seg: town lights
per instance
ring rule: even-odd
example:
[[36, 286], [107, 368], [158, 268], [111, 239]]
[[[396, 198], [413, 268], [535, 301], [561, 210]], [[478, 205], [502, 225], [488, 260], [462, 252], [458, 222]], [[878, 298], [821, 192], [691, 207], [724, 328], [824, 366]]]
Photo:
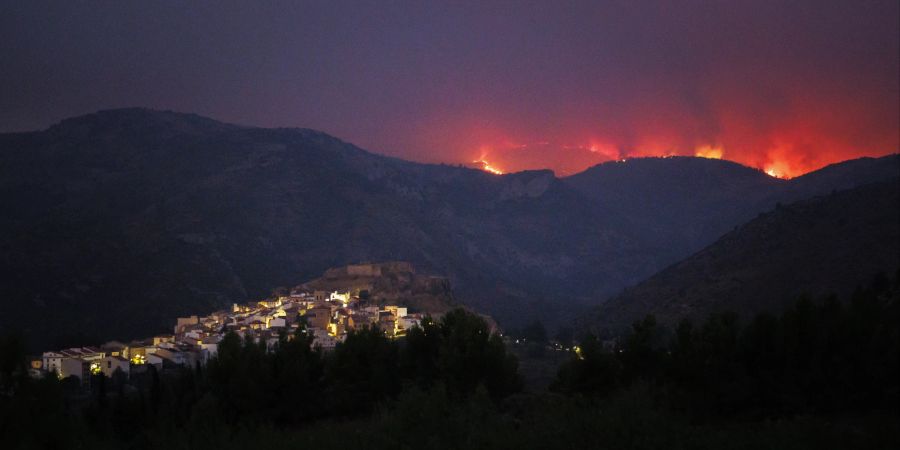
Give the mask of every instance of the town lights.
[[99, 364], [95, 362], [90, 364], [90, 373], [93, 375], [99, 375], [101, 372], [101, 368]]
[[130, 362], [135, 365], [142, 365], [146, 363], [146, 360], [144, 355], [138, 354], [133, 356], [132, 357], [130, 361]]

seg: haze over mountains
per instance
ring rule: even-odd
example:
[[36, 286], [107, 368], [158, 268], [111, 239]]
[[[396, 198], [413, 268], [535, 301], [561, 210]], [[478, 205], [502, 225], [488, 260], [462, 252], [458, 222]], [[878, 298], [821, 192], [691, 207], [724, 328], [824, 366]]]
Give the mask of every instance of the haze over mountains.
[[458, 300], [496, 317], [502, 324], [516, 324], [538, 317], [548, 323], [572, 316], [698, 250], [731, 229], [782, 202], [788, 202], [896, 177], [900, 171], [898, 156], [848, 161], [793, 180], [780, 180], [732, 162], [694, 158], [655, 158], [606, 163], [561, 180], [548, 171], [532, 171], [499, 176], [463, 167], [419, 164], [373, 154], [319, 132], [303, 129], [265, 129], [228, 125], [194, 115], [138, 109], [110, 110], [67, 120], [44, 131], [0, 135], [0, 244], [4, 277], [0, 283], [0, 328], [22, 327], [33, 343], [44, 346], [65, 335], [121, 339], [163, 331], [175, 316], [211, 310], [269, 293], [274, 288], [311, 280], [330, 267], [363, 261], [406, 260], [426, 272], [449, 276]]

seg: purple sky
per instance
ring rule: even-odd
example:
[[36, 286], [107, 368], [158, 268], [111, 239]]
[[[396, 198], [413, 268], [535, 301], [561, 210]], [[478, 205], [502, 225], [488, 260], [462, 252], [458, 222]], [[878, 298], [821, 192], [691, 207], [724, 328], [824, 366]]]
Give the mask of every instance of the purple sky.
[[792, 176], [846, 158], [897, 152], [900, 145], [900, 56], [900, 13], [898, 0], [847, 1], [571, 2], [340, 2], [0, 1], [0, 131], [38, 130], [66, 117], [114, 107], [141, 106], [191, 112], [245, 125], [314, 127], [373, 151], [420, 161], [466, 162], [482, 157], [505, 170], [546, 166], [567, 174], [607, 159], [638, 155], [691, 154], [708, 147], [742, 163]]

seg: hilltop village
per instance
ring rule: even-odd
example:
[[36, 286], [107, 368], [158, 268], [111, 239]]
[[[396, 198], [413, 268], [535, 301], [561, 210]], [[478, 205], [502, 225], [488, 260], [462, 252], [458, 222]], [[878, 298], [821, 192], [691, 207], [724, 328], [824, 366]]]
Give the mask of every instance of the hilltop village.
[[402, 337], [427, 315], [437, 318], [452, 307], [453, 301], [448, 281], [441, 277], [417, 275], [411, 265], [405, 261], [373, 264], [358, 264], [328, 270], [323, 277], [289, 289], [281, 288], [271, 298], [243, 304], [235, 304], [228, 310], [219, 310], [205, 316], [177, 317], [172, 334], [163, 334], [127, 343], [111, 341], [97, 347], [83, 347], [44, 352], [41, 357], [32, 359], [31, 368], [33, 377], [55, 372], [60, 379], [75, 377], [83, 384], [89, 384], [91, 375], [103, 374], [109, 377], [129, 377], [152, 366], [158, 371], [202, 365], [217, 354], [218, 344], [228, 332], [234, 332], [242, 338], [264, 344], [271, 351], [282, 338], [290, 338], [298, 332], [310, 334], [313, 338], [313, 346], [327, 352], [343, 341], [351, 330], [375, 326], [391, 338]]

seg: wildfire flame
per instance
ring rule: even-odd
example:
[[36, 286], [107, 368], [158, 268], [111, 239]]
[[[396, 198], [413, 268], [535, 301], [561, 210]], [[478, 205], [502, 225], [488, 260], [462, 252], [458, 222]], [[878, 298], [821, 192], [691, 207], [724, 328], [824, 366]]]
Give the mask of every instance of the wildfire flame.
[[791, 178], [778, 169], [773, 166], [767, 166], [764, 170], [766, 174], [774, 178], [789, 179], [787, 178]]
[[504, 142], [494, 145], [481, 145], [477, 153], [469, 153], [466, 159], [476, 157], [467, 167], [478, 169], [497, 175], [527, 170], [549, 168], [561, 177], [582, 171], [586, 167], [607, 162], [624, 162], [629, 159], [649, 157], [662, 158], [689, 156], [718, 160], [729, 160], [761, 171], [771, 177], [786, 180], [802, 175], [818, 167], [816, 163], [811, 163], [791, 145], [777, 141], [760, 151], [758, 156], [742, 155], [739, 151], [726, 149], [726, 144], [714, 139], [682, 147], [669, 147], [655, 141], [639, 142], [633, 147], [620, 147], [597, 140], [582, 142], [571, 141], [559, 144], [548, 141], [539, 141], [522, 144], [517, 142]]
[[485, 171], [497, 175], [501, 175], [505, 173], [501, 170], [492, 166], [489, 162], [483, 159], [479, 159], [472, 162], [480, 168]]
[[788, 179], [792, 178], [793, 173], [792, 168], [789, 164], [783, 161], [776, 160], [770, 162], [764, 166], [764, 172], [770, 176], [775, 178]]
[[721, 147], [703, 146], [705, 147], [700, 147], [695, 150], [695, 157], [701, 157], [711, 159], [721, 159], [723, 155], [723, 150]]

